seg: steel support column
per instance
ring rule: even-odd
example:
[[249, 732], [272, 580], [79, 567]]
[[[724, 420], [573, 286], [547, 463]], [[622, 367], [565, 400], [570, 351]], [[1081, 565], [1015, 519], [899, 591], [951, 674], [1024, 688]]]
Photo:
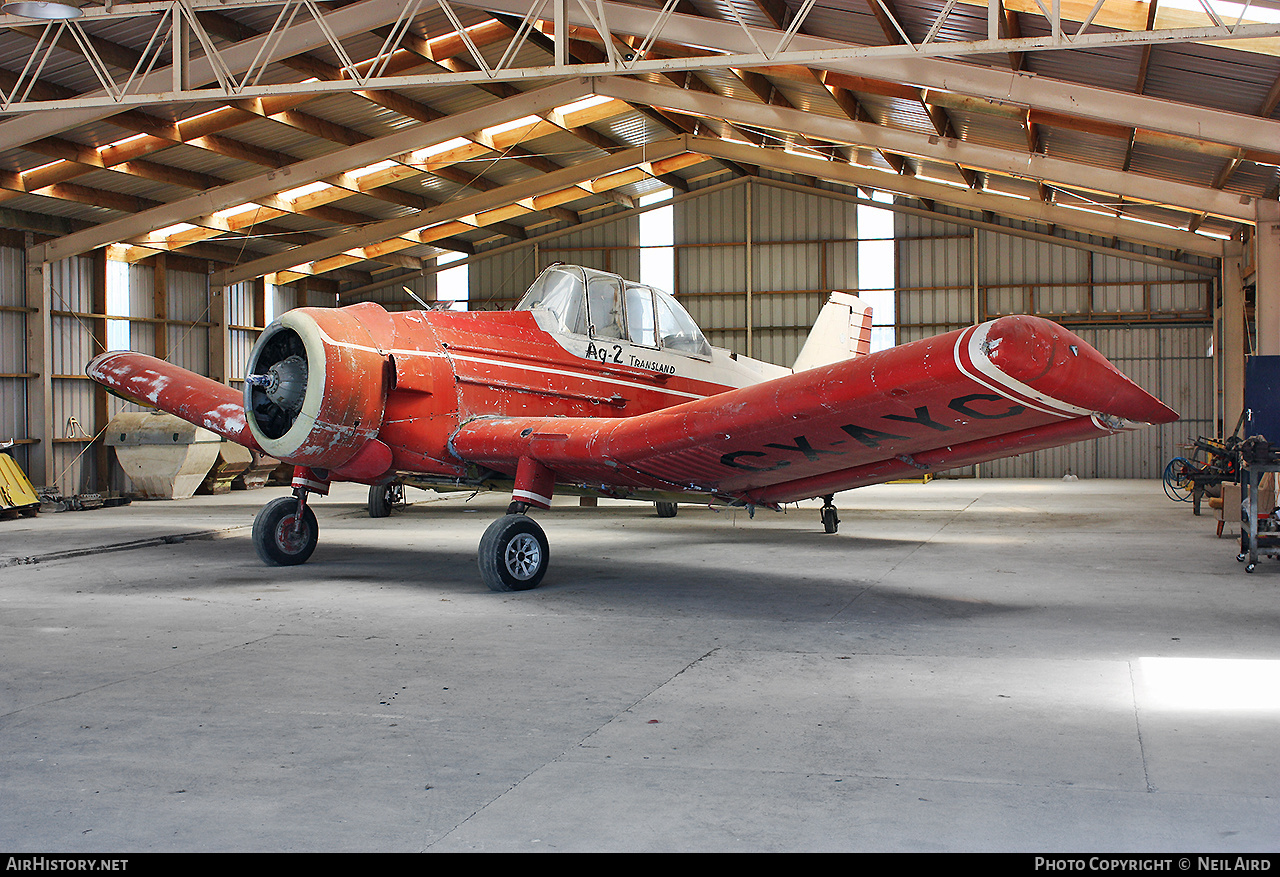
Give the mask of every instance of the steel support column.
[[1222, 265], [1222, 293], [1223, 301], [1222, 344], [1218, 355], [1222, 360], [1223, 386], [1223, 429], [1225, 434], [1230, 434], [1243, 409], [1244, 399], [1244, 369], [1246, 342], [1245, 329], [1243, 274], [1244, 246], [1236, 240], [1226, 244]]
[[1257, 217], [1255, 238], [1255, 263], [1257, 342], [1257, 353], [1264, 355], [1280, 355], [1280, 201], [1260, 201], [1257, 206]]

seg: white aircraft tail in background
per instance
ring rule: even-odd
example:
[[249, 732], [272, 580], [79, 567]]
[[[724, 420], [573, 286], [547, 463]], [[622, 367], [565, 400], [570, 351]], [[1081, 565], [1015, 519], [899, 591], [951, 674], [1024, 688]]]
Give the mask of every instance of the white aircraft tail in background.
[[829, 300], [823, 307], [794, 364], [793, 371], [800, 372], [869, 354], [872, 328], [872, 307], [850, 293], [833, 291]]

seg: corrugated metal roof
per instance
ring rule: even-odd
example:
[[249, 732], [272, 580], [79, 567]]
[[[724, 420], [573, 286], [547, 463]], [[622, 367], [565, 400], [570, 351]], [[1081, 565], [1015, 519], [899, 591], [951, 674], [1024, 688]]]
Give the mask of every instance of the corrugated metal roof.
[[[335, 128], [322, 137], [291, 125], [288, 119], [245, 116], [219, 128], [202, 145], [167, 145], [140, 156], [147, 162], [231, 181], [261, 176], [279, 160], [301, 160], [335, 153], [350, 143], [420, 126], [422, 122], [393, 108], [394, 100], [351, 92], [299, 97], [290, 107]], [[1234, 164], [1219, 148], [1197, 151], [1167, 140], [1130, 143], [1122, 124], [1105, 129], [1065, 116], [1037, 123], [1034, 149], [1048, 156], [1082, 165], [1132, 173], [1253, 196], [1274, 197], [1280, 171], [1259, 155]], [[1160, 44], [1152, 47], [1142, 94], [1184, 105], [1215, 108], [1248, 116], [1266, 110], [1275, 117], [1273, 93], [1280, 79], [1280, 57], [1216, 46]], [[970, 143], [1026, 154], [1029, 144], [1020, 108], [987, 103], [925, 106], [922, 91], [868, 83], [852, 93], [866, 116], [876, 123], [934, 140], [953, 134]], [[590, 121], [588, 141], [563, 130], [519, 144], [519, 148], [559, 166], [570, 166], [687, 131], [736, 138], [747, 135], [771, 144], [790, 138], [713, 118], [649, 111], [641, 107]], [[731, 70], [713, 69], [671, 76], [647, 72], [637, 78], [672, 88], [679, 84], [757, 105], [763, 97], [815, 114], [848, 118], [818, 72], [812, 77], [764, 67], [750, 83]], [[1133, 93], [1137, 88], [1144, 50], [1134, 45], [1101, 49], [1029, 52], [1019, 56], [1024, 70], [1039, 77]], [[443, 171], [394, 182], [394, 189], [440, 202], [539, 177], [542, 171], [516, 156], [489, 151]], [[864, 0], [823, 0], [806, 18], [800, 33], [861, 45], [884, 44], [887, 32]], [[419, 85], [398, 89], [429, 116], [447, 116], [491, 105], [507, 95], [543, 84], [527, 80], [516, 84]], [[189, 118], [212, 107], [189, 104], [148, 107], [98, 121], [69, 126], [59, 137], [84, 146], [103, 147], [156, 123]], [[125, 172], [67, 165], [57, 175], [85, 189], [165, 202], [191, 197], [191, 186], [166, 183]], [[770, 48], [771, 17], [756, 0], [692, 0], [691, 8], [704, 17], [737, 25], [733, 12]], [[41, 82], [74, 92], [98, 91], [98, 82], [78, 53], [58, 48], [41, 71]], [[14, 193], [12, 182], [6, 208], [96, 222], [120, 215], [101, 206]], [[374, 191], [344, 197], [329, 204], [375, 222], [413, 210], [395, 202], [395, 193]], [[945, 0], [896, 0], [887, 4], [914, 43], [922, 41]], [[937, 31], [937, 40], [985, 38], [986, 9], [961, 2]], [[94, 24], [94, 36], [136, 53], [145, 45], [152, 28], [135, 18]], [[36, 44], [28, 34], [0, 32], [0, 71], [21, 71]], [[254, 33], [270, 29], [278, 6], [223, 9], [218, 15]], [[342, 49], [357, 62], [369, 58], [384, 45], [386, 26], [342, 37]], [[48, 165], [47, 150], [12, 148], [0, 152], [0, 169], [13, 173]], [[918, 174], [964, 184], [962, 172], [939, 153], [909, 161]], [[420, 40], [438, 37], [452, 29], [442, 9], [423, 6], [411, 29]], [[1191, 210], [1129, 205], [1127, 212], [1184, 229], [1196, 217]], [[1023, 180], [984, 173], [984, 185], [1040, 199], [1039, 187]], [[336, 231], [341, 225], [312, 217], [287, 216], [272, 220], [276, 227]], [[295, 83], [309, 75], [293, 65], [271, 64], [261, 78], [264, 83]], [[547, 64], [549, 55], [537, 40], [528, 40], [515, 52], [515, 65]], [[1035, 37], [1049, 32], [1043, 15], [1016, 13], [1022, 36]], [[1007, 53], [967, 57], [963, 63], [1007, 71], [1013, 62]], [[494, 65], [508, 49], [509, 33], [480, 47], [484, 63]], [[508, 226], [546, 228], [564, 218], [542, 214], [512, 218]], [[647, 177], [619, 186], [618, 193], [633, 197], [664, 186]], [[1063, 197], [1118, 203], [1119, 199], [1071, 189], [1069, 180], [1054, 185]], [[562, 206], [596, 215], [605, 199], [586, 194]], [[333, 68], [342, 63], [337, 51], [323, 47], [307, 52], [305, 58]], [[482, 25], [491, 18], [478, 8], [456, 7], [465, 25]], [[877, 150], [856, 146], [858, 161], [877, 167], [889, 166]], [[706, 163], [673, 172], [693, 180], [724, 164]], [[249, 257], [279, 247], [276, 242], [256, 239], [243, 244]], [[1201, 230], [1230, 233], [1232, 223], [1211, 217], [1200, 224]], [[573, 36], [601, 51], [598, 35], [581, 28]], [[456, 56], [460, 69], [471, 69], [476, 61], [464, 47]], [[801, 0], [771, 6], [794, 16]], [[419, 72], [440, 72], [439, 63], [421, 60]], [[494, 231], [480, 229], [463, 237], [486, 241]], [[660, 38], [649, 57], [661, 57], [665, 47]], [[245, 149], [264, 152], [255, 160], [244, 160]], [[660, 10], [658, 0], [632, 4]], [[218, 45], [229, 46], [233, 40], [217, 36]], [[281, 179], [282, 191], [297, 184]]]

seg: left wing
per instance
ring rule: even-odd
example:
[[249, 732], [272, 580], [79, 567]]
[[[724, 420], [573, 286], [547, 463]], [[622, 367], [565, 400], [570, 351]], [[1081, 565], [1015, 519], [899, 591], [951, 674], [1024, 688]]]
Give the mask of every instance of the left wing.
[[619, 418], [480, 417], [462, 426], [452, 438], [451, 447], [460, 458], [515, 476], [524, 461], [554, 474], [555, 481], [595, 489], [685, 491], [717, 495], [744, 503], [773, 505], [922, 473], [938, 471], [1178, 419], [1178, 415], [1132, 382], [1078, 336], [1049, 321], [1031, 316], [1013, 316], [639, 416]]
[[243, 405], [243, 393], [226, 385], [148, 355], [130, 351], [112, 351], [95, 357], [86, 368], [86, 373], [94, 380], [126, 400], [165, 411], [251, 449], [261, 450], [249, 429]]

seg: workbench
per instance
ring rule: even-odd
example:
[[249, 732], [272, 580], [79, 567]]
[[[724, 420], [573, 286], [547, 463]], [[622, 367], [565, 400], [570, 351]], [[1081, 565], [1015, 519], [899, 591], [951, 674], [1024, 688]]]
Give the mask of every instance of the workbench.
[[[1259, 532], [1258, 499], [1260, 494], [1259, 485], [1265, 474], [1280, 473], [1280, 462], [1245, 462], [1241, 471], [1241, 550], [1236, 559], [1244, 563], [1247, 559], [1246, 572], [1251, 573], [1255, 571], [1259, 553], [1280, 555], [1280, 530]], [[1266, 509], [1265, 513], [1269, 518], [1273, 509]]]

